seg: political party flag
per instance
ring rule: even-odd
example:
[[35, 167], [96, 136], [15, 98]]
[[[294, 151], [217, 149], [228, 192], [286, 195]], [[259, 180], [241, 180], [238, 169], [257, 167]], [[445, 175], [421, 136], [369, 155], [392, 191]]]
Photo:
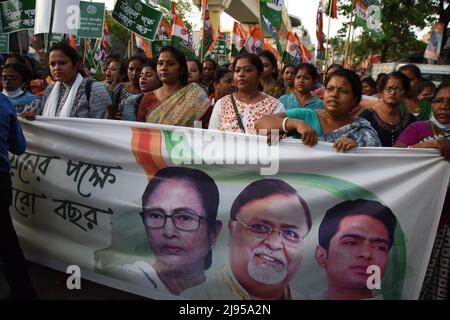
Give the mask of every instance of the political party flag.
[[288, 32], [287, 39], [286, 48], [283, 55], [283, 60], [284, 64], [297, 64], [302, 61], [301, 60], [302, 56], [301, 42], [296, 34], [294, 34], [290, 32]]
[[216, 35], [214, 31], [211, 23], [209, 9], [208, 5], [207, 0], [202, 0], [203, 20], [203, 26], [201, 32], [201, 44], [202, 48], [201, 51], [203, 55], [204, 56], [211, 51], [216, 40]]
[[309, 63], [312, 59], [312, 54], [304, 45], [300, 40], [300, 46], [302, 54], [303, 60], [304, 62], [308, 62]]
[[172, 33], [172, 28], [170, 23], [168, 23], [163, 17], [163, 20], [162, 18], [158, 27], [157, 34], [159, 40], [169, 39], [171, 37]]
[[140, 36], [136, 34], [135, 33], [135, 38], [137, 47], [144, 51], [146, 56], [151, 59], [153, 59], [153, 55], [151, 50], [148, 44], [145, 39], [144, 39]]
[[191, 41], [189, 39], [189, 34], [187, 29], [184, 23], [180, 17], [176, 15], [173, 22], [172, 29], [172, 35], [171, 37], [172, 45], [180, 50], [189, 57], [195, 57], [194, 51], [191, 45]]
[[384, 39], [385, 35], [381, 25], [381, 18], [382, 20], [381, 11], [381, 5], [379, 0], [356, 0], [355, 19], [355, 24], [363, 27], [365, 31], [371, 33], [379, 39]]
[[337, 19], [337, 0], [328, 0], [324, 8], [324, 13], [332, 18]]
[[438, 22], [435, 26], [433, 31], [431, 32], [427, 47], [424, 54], [424, 58], [436, 61], [439, 59], [441, 48], [442, 43], [443, 33], [445, 26], [442, 22]]
[[322, 1], [319, 1], [319, 4], [317, 12], [316, 21], [316, 35], [318, 43], [318, 57], [324, 57], [325, 48], [324, 47], [323, 26], [323, 18], [322, 5]]
[[260, 0], [260, 10], [263, 30], [271, 35], [275, 38], [278, 30], [280, 30], [282, 21], [282, 11], [284, 3], [284, 0]]
[[244, 47], [247, 36], [245, 32], [240, 23], [236, 22], [234, 22], [232, 40], [232, 56], [235, 56], [239, 54], [239, 53]]
[[263, 51], [263, 38], [261, 29], [259, 25], [254, 26], [256, 27], [251, 28], [249, 36], [246, 41], [244, 46], [246, 51], [250, 53], [258, 53], [262, 51]]
[[70, 35], [69, 40], [70, 46], [75, 49], [76, 49], [76, 44], [75, 37], [74, 35]]
[[85, 62], [91, 67], [95, 67], [96, 64], [94, 58], [92, 51], [91, 41], [88, 37], [87, 39], [85, 39], [84, 58]]
[[278, 50], [273, 47], [267, 40], [264, 40], [264, 49], [269, 51], [272, 52], [277, 59], [280, 58], [280, 54]]

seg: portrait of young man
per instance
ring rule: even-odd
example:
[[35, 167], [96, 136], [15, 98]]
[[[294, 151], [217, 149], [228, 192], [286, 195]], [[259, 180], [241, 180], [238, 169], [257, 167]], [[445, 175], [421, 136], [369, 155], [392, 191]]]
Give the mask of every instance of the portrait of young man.
[[385, 272], [388, 262], [388, 255], [394, 241], [394, 233], [397, 223], [397, 219], [389, 208], [376, 201], [359, 199], [358, 200], [341, 202], [327, 211], [319, 227], [319, 243], [315, 252], [315, 257], [320, 267], [325, 270], [328, 287], [326, 291], [313, 295], [313, 299], [352, 300], [380, 298], [380, 296], [374, 297], [373, 292], [367, 281], [372, 274], [373, 268], [379, 270], [380, 282]]

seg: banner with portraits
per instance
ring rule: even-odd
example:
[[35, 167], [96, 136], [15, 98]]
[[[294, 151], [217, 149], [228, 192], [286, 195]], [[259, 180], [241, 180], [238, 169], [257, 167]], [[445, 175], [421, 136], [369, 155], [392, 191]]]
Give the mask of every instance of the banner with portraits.
[[184, 128], [113, 120], [38, 117], [36, 121], [20, 120], [29, 146], [21, 156], [10, 156], [13, 181], [13, 200], [11, 211], [22, 246], [28, 259], [64, 271], [72, 264], [80, 267], [82, 278], [141, 295], [159, 299], [417, 299], [425, 276], [449, 181], [449, 166], [435, 150], [383, 148], [359, 148], [347, 153], [337, 153], [330, 144], [320, 142], [316, 147], [303, 146], [299, 140], [286, 140], [268, 147], [265, 137], [190, 128]]

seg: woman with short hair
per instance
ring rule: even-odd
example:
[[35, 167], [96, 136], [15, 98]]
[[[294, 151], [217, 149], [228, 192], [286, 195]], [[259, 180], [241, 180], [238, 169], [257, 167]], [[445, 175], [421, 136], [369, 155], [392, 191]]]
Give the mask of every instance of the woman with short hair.
[[19, 113], [23, 111], [26, 105], [35, 101], [40, 101], [40, 97], [31, 93], [29, 90], [30, 78], [30, 74], [28, 69], [26, 65], [18, 63], [11, 63], [3, 66], [2, 77], [3, 93], [10, 101], [15, 108], [17, 113]]

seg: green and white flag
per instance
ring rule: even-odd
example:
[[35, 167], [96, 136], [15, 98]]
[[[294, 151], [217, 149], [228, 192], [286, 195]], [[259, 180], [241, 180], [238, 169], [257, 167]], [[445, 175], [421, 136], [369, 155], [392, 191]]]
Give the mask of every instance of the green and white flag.
[[357, 0], [356, 5], [356, 10], [355, 14], [356, 16], [355, 20], [355, 24], [363, 27], [365, 31], [371, 33], [379, 39], [384, 39], [385, 35], [381, 25], [381, 0]]
[[171, 40], [169, 39], [158, 39], [150, 42], [151, 46], [151, 50], [154, 57], [158, 56], [160, 52], [163, 47], [171, 45]]
[[128, 30], [139, 35], [145, 39], [152, 41], [154, 40], [162, 15], [162, 12], [138, 0], [117, 0], [112, 16], [118, 23]]
[[264, 31], [276, 37], [277, 31], [281, 28], [282, 18], [282, 11], [284, 3], [284, 0], [260, 0], [261, 16]]
[[195, 57], [195, 53], [191, 45], [191, 42], [189, 38], [189, 34], [187, 29], [182, 20], [179, 16], [175, 16], [173, 23], [172, 30], [172, 35], [171, 39], [172, 41], [172, 45], [184, 53], [188, 57], [193, 58]]

